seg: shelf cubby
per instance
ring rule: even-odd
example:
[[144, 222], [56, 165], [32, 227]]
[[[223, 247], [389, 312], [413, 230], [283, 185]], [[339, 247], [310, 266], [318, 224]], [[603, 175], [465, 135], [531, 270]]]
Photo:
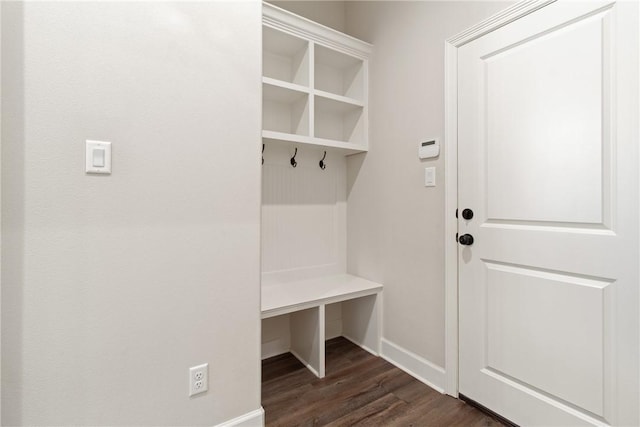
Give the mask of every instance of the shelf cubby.
[[288, 134], [303, 136], [309, 136], [310, 130], [309, 105], [309, 94], [303, 91], [292, 88], [293, 85], [281, 85], [275, 84], [266, 78], [263, 82], [263, 130], [278, 132]]
[[263, 75], [273, 79], [305, 86], [310, 86], [310, 71], [309, 42], [266, 26], [263, 29]]
[[328, 98], [316, 95], [315, 98], [315, 112], [314, 119], [315, 123], [314, 132], [314, 137], [322, 139], [338, 141], [355, 144], [365, 144], [365, 129], [364, 106], [361, 104], [343, 101], [332, 98]]
[[365, 92], [364, 83], [364, 60], [354, 57], [320, 45], [315, 45], [314, 70], [315, 79], [313, 88], [323, 91], [338, 95], [363, 101]]

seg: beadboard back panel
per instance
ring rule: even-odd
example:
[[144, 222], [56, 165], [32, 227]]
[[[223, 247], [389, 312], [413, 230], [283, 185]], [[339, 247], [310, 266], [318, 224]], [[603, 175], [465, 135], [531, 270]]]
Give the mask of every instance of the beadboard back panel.
[[298, 278], [309, 277], [319, 274], [343, 273], [346, 269], [346, 162], [344, 156], [328, 153], [325, 159], [326, 167], [323, 171], [318, 165], [325, 152], [320, 149], [304, 147], [298, 149], [296, 157], [297, 167], [291, 167], [290, 160], [295, 152], [294, 146], [278, 146], [270, 145], [265, 148], [262, 181], [262, 272], [266, 275], [289, 275]]

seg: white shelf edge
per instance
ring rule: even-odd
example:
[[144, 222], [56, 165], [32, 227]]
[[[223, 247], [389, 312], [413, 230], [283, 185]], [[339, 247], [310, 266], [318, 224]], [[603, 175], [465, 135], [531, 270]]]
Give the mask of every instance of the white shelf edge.
[[319, 145], [324, 147], [340, 149], [350, 151], [350, 154], [362, 153], [363, 152], [368, 152], [368, 147], [363, 146], [359, 144], [327, 139], [315, 137], [313, 139], [315, 145]]
[[278, 316], [315, 307], [322, 305], [326, 305], [345, 301], [379, 293], [383, 290], [382, 285], [379, 288], [375, 289], [342, 294], [338, 296], [327, 298], [322, 298], [308, 301], [303, 303], [261, 311], [261, 318], [264, 319]]
[[275, 131], [263, 130], [262, 133], [262, 138], [268, 140], [306, 144], [313, 144], [312, 137], [304, 135], [293, 134]]
[[339, 102], [357, 107], [364, 108], [364, 102], [356, 99], [320, 90], [314, 89], [313, 94], [319, 97]]
[[264, 130], [262, 132], [262, 137], [264, 142], [272, 142], [270, 141], [294, 144], [300, 144], [331, 149], [343, 152], [345, 155], [349, 155], [366, 152], [367, 152], [369, 148], [358, 144], [341, 141], [320, 138], [301, 135], [291, 134], [274, 131]]
[[[380, 293], [383, 289], [383, 285], [357, 276], [346, 274], [340, 276], [344, 276], [346, 281], [356, 279], [358, 283], [357, 289], [353, 290], [346, 289], [340, 293], [328, 296], [319, 295], [310, 297], [302, 301], [286, 304], [261, 311], [261, 318], [264, 319], [324, 305], [340, 302]], [[270, 286], [275, 286], [288, 285], [293, 287], [313, 285], [321, 287], [322, 278], [311, 279], [282, 283], [273, 283], [269, 285], [262, 285], [262, 292]], [[328, 276], [328, 280], [334, 280], [336, 276]], [[365, 284], [365, 289], [361, 286]]]
[[262, 77], [262, 83], [272, 86], [286, 89], [307, 94], [311, 93], [309, 87], [276, 79], [268, 77]]

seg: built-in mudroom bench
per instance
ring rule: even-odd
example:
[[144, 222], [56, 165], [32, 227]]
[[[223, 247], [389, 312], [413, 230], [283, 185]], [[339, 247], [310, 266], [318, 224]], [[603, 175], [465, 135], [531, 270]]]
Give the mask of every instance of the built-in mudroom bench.
[[[375, 355], [379, 354], [381, 332], [382, 284], [349, 274], [347, 266], [347, 216], [348, 172], [346, 156], [368, 152], [368, 61], [372, 45], [313, 22], [272, 5], [263, 3], [263, 100], [262, 247], [262, 359], [290, 351], [321, 379], [325, 374], [325, 340], [342, 335]], [[348, 171], [351, 180], [358, 171]]]
[[380, 338], [380, 327], [379, 323], [381, 304], [379, 300], [383, 285], [351, 275], [343, 274], [289, 282], [277, 281], [262, 283], [262, 319], [289, 314], [290, 351], [314, 373], [321, 378], [325, 376], [324, 345], [326, 338], [326, 307], [332, 304], [341, 303], [342, 315], [342, 330], [341, 335], [371, 352], [377, 355]]

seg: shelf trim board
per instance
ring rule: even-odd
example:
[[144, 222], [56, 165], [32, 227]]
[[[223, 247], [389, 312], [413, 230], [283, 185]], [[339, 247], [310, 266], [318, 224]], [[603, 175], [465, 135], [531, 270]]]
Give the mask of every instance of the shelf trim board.
[[262, 83], [271, 86], [285, 89], [297, 92], [301, 92], [303, 94], [310, 94], [310, 90], [307, 86], [303, 86], [298, 84], [276, 79], [269, 77], [264, 76], [262, 79]]
[[372, 45], [365, 42], [339, 32], [338, 31], [299, 16], [273, 5], [263, 2], [263, 24], [270, 27], [300, 38], [312, 40], [314, 42], [332, 49], [344, 52], [360, 59], [367, 59], [372, 50]]
[[330, 92], [323, 91], [318, 89], [314, 89], [313, 92], [315, 96], [338, 102], [349, 105], [354, 107], [365, 108], [365, 103], [357, 99], [335, 94]]
[[331, 149], [339, 151], [346, 155], [349, 155], [367, 152], [368, 148], [358, 144], [341, 141], [326, 139], [295, 134], [291, 134], [274, 131], [264, 130], [262, 132], [263, 143], [277, 143], [300, 144], [312, 147], [319, 148]]

